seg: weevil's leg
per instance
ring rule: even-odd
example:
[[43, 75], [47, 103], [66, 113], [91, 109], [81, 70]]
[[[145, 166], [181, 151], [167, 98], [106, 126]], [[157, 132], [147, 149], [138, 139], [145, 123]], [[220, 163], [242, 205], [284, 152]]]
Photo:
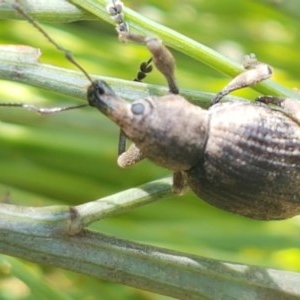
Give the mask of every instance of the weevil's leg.
[[73, 105], [75, 106], [58, 107], [48, 108], [35, 106], [35, 105], [19, 103], [0, 103], [0, 106], [5, 107], [16, 107], [32, 111], [36, 112], [40, 114], [51, 114], [65, 111], [80, 108], [89, 106], [87, 105], [89, 104]]
[[298, 123], [299, 123], [300, 126], [300, 100], [293, 99], [289, 98], [285, 98], [273, 96], [260, 96], [262, 97], [258, 97], [255, 101], [267, 104], [272, 104], [282, 108], [283, 112]]
[[175, 193], [179, 195], [183, 195], [186, 191], [188, 188], [187, 180], [186, 177], [185, 173], [180, 171], [177, 171], [173, 173], [173, 185], [172, 189], [173, 193]]
[[173, 56], [169, 50], [165, 47], [159, 39], [155, 38], [151, 38], [136, 34], [130, 33], [128, 24], [124, 20], [123, 11], [123, 3], [118, 0], [112, 0], [110, 4], [107, 6], [107, 10], [110, 15], [117, 24], [116, 28], [119, 35], [119, 39], [122, 41], [133, 41], [139, 43], [145, 44], [151, 53], [152, 55], [153, 62], [158, 70], [164, 75], [167, 81], [169, 88], [170, 93], [178, 94], [179, 90], [176, 82], [174, 73], [175, 67], [175, 61]]
[[134, 144], [132, 144], [127, 150], [127, 151], [119, 155], [117, 162], [120, 167], [125, 168], [133, 165], [144, 159], [145, 157], [138, 147]]
[[[128, 149], [128, 150], [120, 155], [119, 154], [118, 161], [117, 161], [119, 166], [123, 168], [129, 167], [136, 164], [137, 163], [145, 158], [145, 157], [138, 147], [137, 149], [136, 144], [132, 144]], [[172, 192], [178, 194], [178, 195], [182, 195], [187, 191], [188, 187], [187, 181], [184, 172], [178, 171], [173, 173], [173, 183]]]
[[169, 89], [169, 92], [173, 94], [179, 94], [179, 90], [175, 77], [175, 60], [171, 52], [163, 45], [162, 41], [161, 41], [156, 38], [145, 38], [145, 43], [150, 52], [152, 53], [153, 57], [153, 61], [156, 67], [165, 77], [167, 81]]
[[211, 105], [218, 103], [222, 98], [231, 92], [242, 88], [251, 86], [256, 84], [271, 77], [272, 73], [270, 66], [264, 63], [258, 62], [254, 54], [249, 54], [251, 55], [246, 56], [243, 64], [245, 71], [238, 75], [226, 86], [218, 93], [212, 101]]

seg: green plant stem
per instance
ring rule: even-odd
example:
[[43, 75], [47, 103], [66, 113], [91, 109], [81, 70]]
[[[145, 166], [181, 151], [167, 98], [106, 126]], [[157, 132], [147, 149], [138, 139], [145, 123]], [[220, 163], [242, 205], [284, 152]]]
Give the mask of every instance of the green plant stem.
[[178, 299], [221, 299], [228, 297], [232, 299], [274, 299], [296, 299], [299, 295], [299, 274], [281, 271], [227, 263], [176, 252], [126, 241], [87, 231], [80, 236], [70, 237], [49, 237], [14, 232], [7, 237], [1, 229], [0, 248], [1, 252], [10, 254], [44, 264], [46, 263], [111, 281], [121, 283], [174, 297]]
[[54, 206], [38, 208], [16, 206], [8, 204], [0, 204], [0, 252], [43, 264], [48, 264], [103, 279], [124, 284], [181, 299], [222, 299], [227, 298], [234, 299], [296, 299], [300, 296], [299, 273], [229, 263], [127, 241], [86, 230], [82, 230], [82, 226], [89, 224], [102, 217], [107, 217], [123, 211], [154, 200], [170, 193], [170, 179], [155, 181], [155, 182], [92, 202], [71, 208], [67, 206]]
[[[92, 202], [82, 204], [75, 207], [78, 213], [79, 218], [78, 222], [84, 227], [92, 223], [101, 219], [119, 214], [129, 210], [140, 206], [145, 205], [158, 199], [172, 195], [171, 190], [172, 184], [172, 180], [169, 176], [168, 178], [158, 180], [142, 185], [137, 188], [132, 188], [128, 190], [115, 194], [112, 196], [108, 196]], [[75, 223], [75, 228], [77, 225]]]
[[[17, 231], [23, 228], [26, 232], [30, 226], [36, 226], [35, 222], [40, 222], [38, 229], [30, 228], [40, 235], [44, 234], [47, 236], [57, 232], [59, 233], [64, 232], [73, 235], [78, 233], [85, 227], [103, 218], [119, 214], [129, 210], [149, 203], [162, 197], [165, 197], [171, 194], [171, 178], [157, 180], [113, 195], [76, 206], [72, 208], [68, 206], [55, 206], [35, 208], [33, 207], [24, 207], [6, 204], [0, 204], [0, 216], [9, 219], [12, 223], [9, 227], [14, 231], [15, 226]], [[19, 218], [19, 223], [14, 221]], [[19, 227], [21, 222], [24, 226]]]
[[[84, 231], [77, 235], [71, 237], [66, 234], [66, 227], [62, 230], [62, 220], [70, 220], [70, 214], [62, 211], [61, 207], [48, 208], [48, 216], [47, 220], [40, 214], [36, 212], [30, 218], [19, 207], [15, 213], [10, 214], [3, 209], [6, 205], [0, 204], [0, 252], [43, 264], [48, 264], [115, 282], [121, 283], [158, 293], [181, 299], [222, 299], [226, 298], [235, 299], [283, 299], [297, 299], [300, 295], [299, 274], [291, 272], [234, 264], [163, 249], [158, 247], [148, 246], [111, 237], [102, 234], [89, 231]], [[56, 223], [52, 221], [56, 219]]]
[[[75, 97], [86, 100], [86, 88], [88, 81], [83, 74], [79, 72], [40, 63], [38, 61], [39, 54], [37, 49], [29, 47], [23, 47], [2, 46], [0, 49], [0, 79], [16, 81], [38, 87], [54, 91], [66, 95]], [[167, 88], [154, 85], [147, 84], [101, 76], [91, 75], [94, 79], [99, 79], [104, 80], [109, 83], [117, 94], [128, 100], [134, 100], [140, 98], [144, 98], [150, 95], [163, 95], [167, 93]], [[213, 94], [203, 92], [188, 90], [182, 90], [182, 95], [204, 107], [208, 105]], [[226, 98], [232, 100], [241, 99], [231, 96]]]
[[[227, 58], [214, 50], [175, 31], [151, 20], [126, 7], [124, 9], [126, 21], [129, 23], [131, 28], [135, 31], [145, 35], [156, 36], [161, 38], [165, 44], [209, 66], [214, 69], [227, 75], [233, 77], [243, 71], [243, 69], [241, 65]], [[87, 10], [91, 14], [109, 23], [114, 24], [106, 10], [106, 5], [110, 2], [106, 0], [72, 0], [71, 2], [82, 9], [83, 18], [87, 14]], [[291, 98], [300, 99], [299, 94], [281, 85], [276, 83], [271, 80], [267, 80], [253, 87], [254, 89], [263, 94], [280, 95]], [[55, 15], [59, 23], [65, 18], [65, 22], [69, 22], [73, 18], [72, 12], [63, 12], [59, 18], [60, 10], [60, 1], [56, 0], [52, 5], [56, 8]], [[16, 18], [16, 14], [11, 7], [2, 10], [0, 5], [0, 18], [7, 18], [9, 17]], [[47, 18], [47, 15], [37, 14], [33, 16], [38, 20], [49, 21], [55, 21], [55, 20]], [[28, 2], [26, 8], [30, 15], [34, 10], [34, 5]], [[49, 1], [41, 1], [39, 10], [42, 11], [42, 7], [47, 8]]]
[[[235, 76], [243, 71], [243, 67], [217, 52], [212, 49], [177, 32], [153, 21], [145, 17], [126, 7], [125, 6], [124, 11], [126, 20], [134, 30], [145, 35], [160, 37], [165, 44], [209, 66], [214, 69], [231, 77]], [[292, 98], [300, 99], [299, 94], [276, 83], [268, 79], [252, 88], [264, 94], [281, 95]], [[109, 2], [105, 0], [71, 0], [71, 2], [83, 8], [91, 13], [108, 22], [112, 23], [104, 9]]]
[[[79, 8], [68, 1], [60, 0], [52, 0], [50, 1], [36, 1], [32, 2], [28, 1], [24, 2], [19, 2], [22, 6], [34, 19], [38, 20], [42, 20], [45, 22], [61, 23], [72, 22], [82, 20], [97, 20], [97, 17]], [[12, 0], [10, 1], [0, 1], [0, 19], [22, 19], [22, 17], [13, 10], [12, 4], [17, 1]]]

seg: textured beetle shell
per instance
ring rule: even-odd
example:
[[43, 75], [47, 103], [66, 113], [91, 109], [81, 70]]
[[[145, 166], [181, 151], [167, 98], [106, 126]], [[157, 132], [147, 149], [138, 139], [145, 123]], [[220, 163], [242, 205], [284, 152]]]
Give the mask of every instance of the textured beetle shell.
[[216, 105], [209, 109], [210, 119], [208, 137], [202, 161], [187, 172], [188, 184], [197, 195], [207, 202], [219, 208], [252, 218], [265, 220], [272, 219], [283, 219], [300, 214], [300, 128], [298, 124], [280, 111], [271, 110], [268, 106], [256, 104], [236, 102]]

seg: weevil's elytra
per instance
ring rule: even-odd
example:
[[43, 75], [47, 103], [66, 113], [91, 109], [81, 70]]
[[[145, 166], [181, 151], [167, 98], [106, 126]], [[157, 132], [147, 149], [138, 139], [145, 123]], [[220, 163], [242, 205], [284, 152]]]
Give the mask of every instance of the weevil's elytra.
[[297, 184], [300, 180], [300, 132], [298, 124], [280, 112], [272, 110], [265, 106], [255, 105], [248, 103], [228, 103], [212, 107], [209, 111], [210, 117], [210, 131], [204, 155], [204, 163], [188, 171], [188, 183], [195, 193], [212, 204], [226, 210], [258, 219], [281, 219], [300, 214], [300, 191]]
[[[201, 198], [207, 202], [224, 210], [252, 218], [261, 220], [284, 219], [300, 214], [300, 102], [292, 99], [280, 99], [268, 96], [264, 96], [255, 103], [241, 102], [215, 104], [225, 95], [233, 90], [254, 84], [271, 76], [271, 70], [268, 65], [260, 63], [250, 57], [251, 64], [247, 66], [246, 70], [231, 81], [225, 88], [220, 91], [212, 101], [213, 105], [207, 110], [195, 106], [179, 95], [174, 73], [174, 60], [172, 55], [160, 41], [152, 38], [149, 46], [149, 38], [129, 33], [128, 27], [122, 16], [122, 7], [119, 1], [115, 1], [107, 8], [118, 24], [117, 29], [121, 38], [145, 43], [150, 49], [153, 56], [153, 62], [166, 78], [170, 93], [161, 97], [152, 96], [145, 99], [138, 99], [130, 104], [115, 93], [105, 81], [93, 81], [83, 68], [75, 61], [68, 51], [58, 45], [44, 33], [50, 42], [66, 54], [67, 58], [81, 70], [91, 82], [87, 95], [89, 105], [96, 108], [114, 122], [120, 126], [122, 132], [134, 143], [118, 159], [118, 164], [123, 167], [131, 166], [145, 158], [174, 172], [174, 191], [179, 193], [184, 189], [186, 184]], [[270, 103], [276, 105], [280, 109], [271, 109]], [[31, 23], [38, 26], [32, 19], [28, 18]]]

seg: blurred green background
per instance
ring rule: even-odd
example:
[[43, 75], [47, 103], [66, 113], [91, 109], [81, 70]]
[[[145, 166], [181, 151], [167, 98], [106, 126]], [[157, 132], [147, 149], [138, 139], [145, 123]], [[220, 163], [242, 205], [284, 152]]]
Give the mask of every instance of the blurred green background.
[[[118, 133], [118, 128], [98, 112], [90, 108], [49, 116], [40, 116], [34, 113], [10, 108], [0, 108], [0, 199], [23, 205], [42, 206], [54, 204], [65, 204], [74, 205], [96, 199], [171, 174], [167, 171], [146, 161], [126, 170], [121, 169], [116, 165]], [[139, 209], [93, 224], [93, 228], [105, 233], [132, 240], [219, 259], [297, 271], [300, 271], [300, 218], [294, 218], [286, 221], [264, 222], [251, 220], [215, 209], [190, 193], [183, 196], [164, 199]], [[140, 13], [212, 48], [240, 63], [245, 54], [255, 53], [259, 60], [269, 63], [274, 69], [274, 80], [290, 88], [299, 88], [299, 50], [299, 18], [278, 8], [265, 5], [263, 1], [237, 0], [138, 1], [128, 0], [124, 4]], [[169, 299], [154, 294], [97, 280], [51, 267], [41, 266], [0, 255], [0, 299], [50, 299], [51, 295], [59, 299]], [[45, 29], [66, 48], [71, 49], [78, 60], [89, 72], [129, 80], [134, 78], [140, 62], [149, 58], [149, 53], [141, 46], [119, 43], [113, 26], [100, 21], [67, 24], [43, 25]], [[42, 61], [50, 64], [73, 68], [29, 23], [13, 20], [0, 20], [0, 44], [22, 44], [42, 48]], [[173, 50], [177, 63], [177, 79], [180, 87], [216, 93], [230, 80], [218, 72]], [[81, 102], [77, 99], [72, 99], [17, 83], [0, 81], [0, 102], [24, 102], [51, 106]], [[145, 81], [165, 86], [164, 78], [155, 70]], [[235, 93], [252, 100], [258, 94], [252, 90], [248, 89]]]

